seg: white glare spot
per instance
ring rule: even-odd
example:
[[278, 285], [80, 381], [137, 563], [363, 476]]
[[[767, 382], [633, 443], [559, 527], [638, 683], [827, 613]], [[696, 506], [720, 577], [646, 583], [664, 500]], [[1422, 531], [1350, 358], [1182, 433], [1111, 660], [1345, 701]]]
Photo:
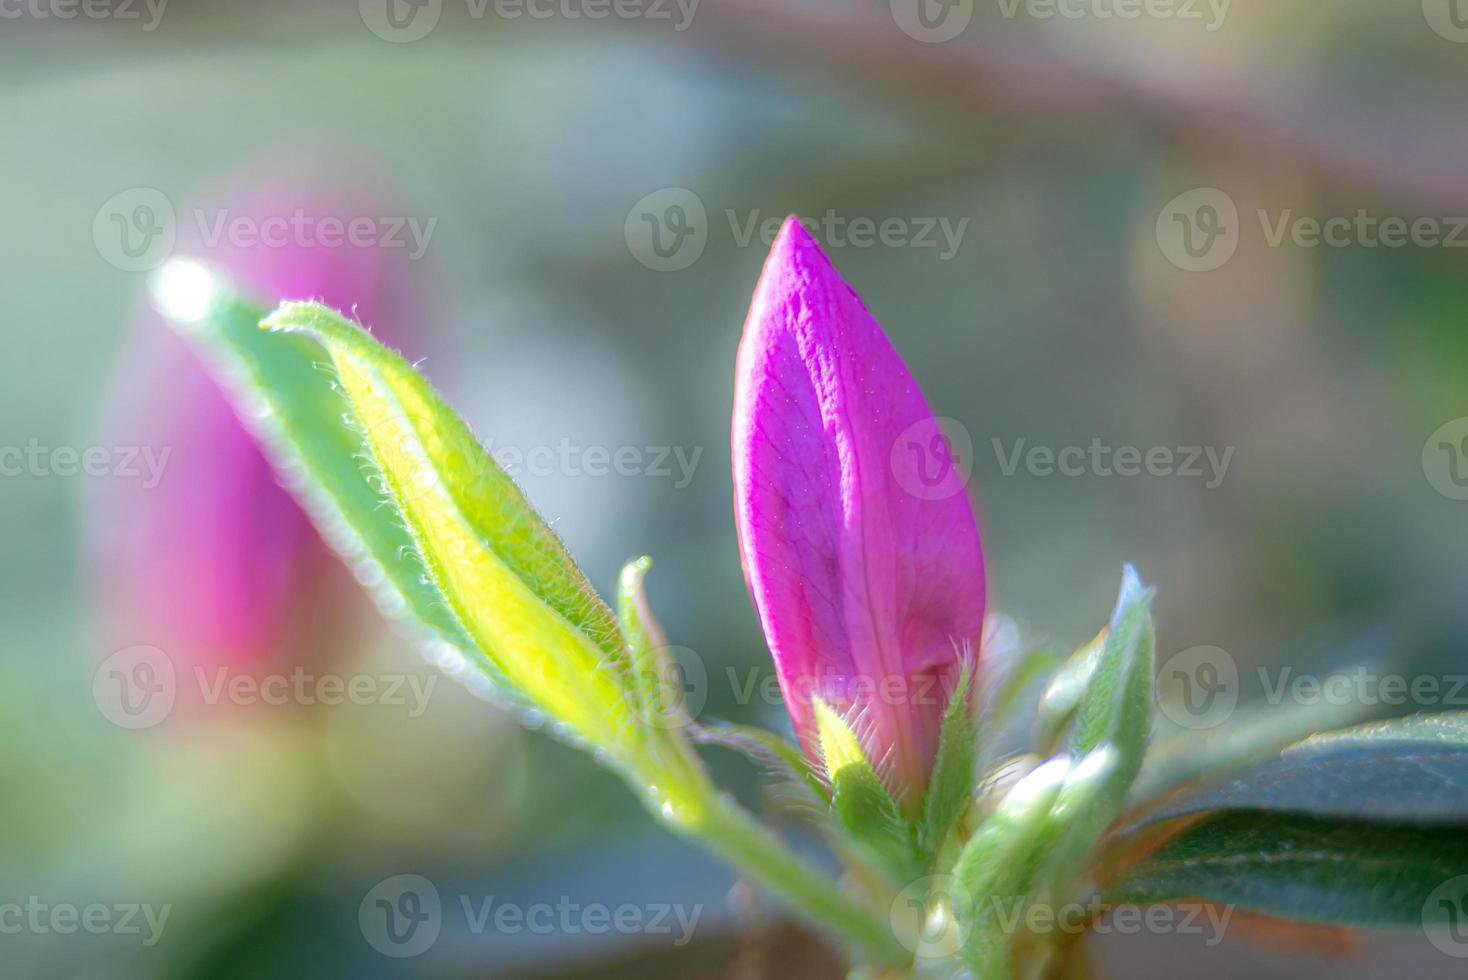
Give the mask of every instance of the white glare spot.
[[1066, 776], [1066, 783], [1081, 783], [1100, 777], [1110, 769], [1116, 761], [1118, 753], [1112, 745], [1107, 745], [1086, 755]]
[[213, 275], [205, 266], [195, 260], [176, 258], [168, 261], [151, 277], [150, 287], [156, 307], [170, 319], [186, 323], [198, 322], [208, 312], [216, 289]]
[[1004, 800], [1004, 806], [1021, 812], [1030, 808], [1047, 794], [1055, 791], [1061, 786], [1071, 766], [1070, 756], [1062, 755], [1051, 758], [1016, 783]]

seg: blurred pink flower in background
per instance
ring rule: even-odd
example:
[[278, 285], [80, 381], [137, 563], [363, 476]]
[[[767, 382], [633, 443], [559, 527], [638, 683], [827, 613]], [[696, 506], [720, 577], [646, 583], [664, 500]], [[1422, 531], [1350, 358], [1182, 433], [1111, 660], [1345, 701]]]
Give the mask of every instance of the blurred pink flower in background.
[[[266, 666], [309, 654], [313, 660], [327, 654], [309, 634], [322, 633], [328, 643], [340, 631], [321, 628], [321, 609], [361, 608], [358, 592], [277, 477], [204, 364], [150, 306], [139, 313], [117, 359], [114, 378], [101, 404], [100, 445], [148, 447], [161, 462], [159, 481], [104, 480], [90, 499], [87, 567], [97, 594], [101, 638], [108, 650], [143, 643], [163, 649], [180, 670], [195, 666]], [[403, 346], [410, 315], [421, 321], [421, 306], [409, 304], [410, 249], [382, 243], [382, 235], [336, 236], [321, 233], [321, 219], [372, 221], [380, 231], [395, 213], [366, 181], [314, 171], [299, 180], [276, 172], [263, 178], [248, 176], [202, 194], [178, 212], [178, 242], [173, 254], [196, 257], [224, 273], [269, 309], [282, 299], [316, 299], [355, 314], [393, 347]], [[309, 609], [314, 627], [298, 620], [296, 612]], [[333, 591], [340, 601], [322, 603]]]

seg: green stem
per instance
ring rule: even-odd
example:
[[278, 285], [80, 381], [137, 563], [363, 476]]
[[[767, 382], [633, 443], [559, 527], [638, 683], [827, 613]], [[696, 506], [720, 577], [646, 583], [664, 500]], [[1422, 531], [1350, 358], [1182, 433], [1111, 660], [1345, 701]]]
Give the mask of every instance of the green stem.
[[797, 910], [843, 934], [852, 941], [866, 958], [875, 963], [899, 965], [911, 962], [911, 953], [898, 941], [890, 924], [877, 918], [795, 854], [749, 814], [727, 797], [710, 800], [700, 827], [689, 829], [724, 859], [753, 876]]
[[756, 879], [796, 911], [837, 932], [851, 942], [865, 959], [875, 964], [904, 965], [912, 962], [912, 953], [899, 942], [889, 923], [842, 891], [838, 885], [802, 859], [730, 797], [718, 791], [700, 769], [675, 765], [676, 775], [663, 786], [674, 791], [652, 801], [656, 812], [677, 832], [697, 839], [730, 864]]

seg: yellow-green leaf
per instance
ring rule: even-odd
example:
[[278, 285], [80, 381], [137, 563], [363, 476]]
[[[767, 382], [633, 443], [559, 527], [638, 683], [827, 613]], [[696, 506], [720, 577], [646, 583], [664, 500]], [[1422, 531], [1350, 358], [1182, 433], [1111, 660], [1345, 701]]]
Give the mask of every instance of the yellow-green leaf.
[[405, 360], [373, 340], [365, 330], [333, 310], [316, 303], [286, 303], [262, 324], [268, 329], [305, 335], [319, 343], [329, 356], [351, 414], [395, 513], [379, 515], [381, 520], [399, 520], [407, 528], [428, 575], [467, 634], [517, 692], [573, 734], [602, 747], [614, 747], [635, 736], [628, 658], [616, 622], [554, 535], [460, 419]]
[[897, 880], [905, 882], [919, 874], [920, 859], [915, 833], [872, 766], [855, 733], [837, 711], [820, 697], [812, 700], [822, 756], [831, 790], [832, 805], [844, 828]]

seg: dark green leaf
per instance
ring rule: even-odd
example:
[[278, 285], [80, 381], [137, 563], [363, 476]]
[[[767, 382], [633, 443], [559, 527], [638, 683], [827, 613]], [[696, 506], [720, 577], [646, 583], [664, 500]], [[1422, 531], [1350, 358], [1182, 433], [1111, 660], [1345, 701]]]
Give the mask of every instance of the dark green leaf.
[[1178, 727], [1155, 731], [1143, 768], [1132, 788], [1131, 799], [1141, 803], [1188, 784], [1217, 779], [1278, 757], [1289, 746], [1317, 732], [1359, 723], [1371, 716], [1368, 707], [1356, 700], [1345, 704], [1322, 702], [1317, 704], [1270, 704], [1262, 702], [1243, 706], [1217, 728], [1202, 731]]
[[1468, 872], [1468, 834], [1457, 828], [1403, 827], [1254, 812], [1229, 812], [1185, 831], [1155, 853], [1133, 865], [1105, 892], [1106, 904], [1162, 902], [1189, 898], [1236, 906], [1245, 911], [1310, 922], [1380, 927], [1411, 925], [1445, 914], [1430, 901], [1446, 884]]
[[1315, 736], [1285, 749], [1278, 759], [1250, 768], [1233, 778], [1209, 784], [1174, 801], [1147, 819], [1148, 823], [1211, 810], [1252, 809], [1366, 821], [1418, 824], [1468, 824], [1468, 714], [1411, 717]]

